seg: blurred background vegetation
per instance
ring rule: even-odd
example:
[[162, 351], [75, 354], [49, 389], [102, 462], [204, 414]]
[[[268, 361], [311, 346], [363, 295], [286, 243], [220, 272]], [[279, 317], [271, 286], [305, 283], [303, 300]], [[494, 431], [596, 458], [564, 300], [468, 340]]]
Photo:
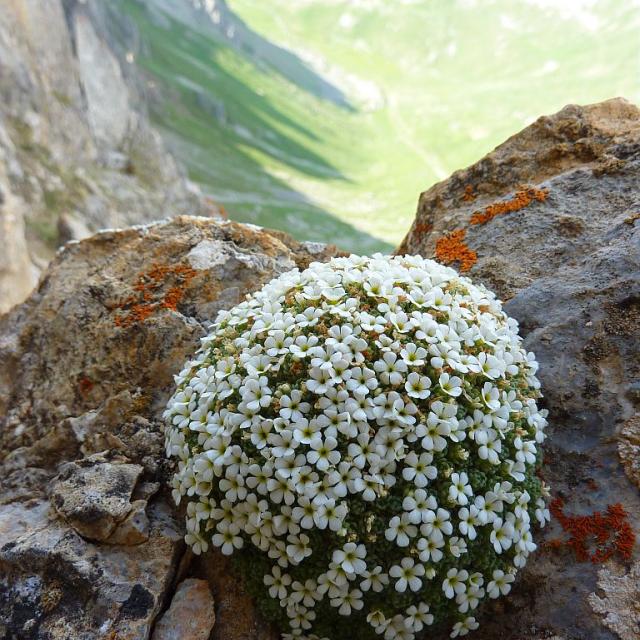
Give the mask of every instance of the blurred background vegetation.
[[568, 103], [590, 103], [620, 95], [636, 102], [640, 101], [640, 3], [635, 0], [291, 0], [196, 0], [199, 11], [183, 0], [115, 0], [138, 26], [141, 41], [134, 61], [145, 70], [153, 100], [153, 117], [192, 177], [234, 219], [289, 231], [298, 239], [337, 242], [341, 247], [363, 253], [389, 249], [403, 238], [413, 218], [418, 194], [450, 173], [473, 162], [542, 114], [552, 113]]

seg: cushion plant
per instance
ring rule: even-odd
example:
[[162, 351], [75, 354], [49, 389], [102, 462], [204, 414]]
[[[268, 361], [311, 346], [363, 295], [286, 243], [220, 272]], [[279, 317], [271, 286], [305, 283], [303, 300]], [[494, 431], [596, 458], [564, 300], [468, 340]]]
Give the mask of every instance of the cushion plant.
[[166, 450], [179, 461], [172, 485], [175, 502], [186, 501], [186, 541], [198, 555], [213, 545], [233, 558], [265, 616], [279, 625], [285, 638], [383, 638], [410, 640], [430, 628], [451, 627], [451, 637], [463, 636], [478, 626], [473, 613], [483, 600], [508, 594], [516, 573], [535, 549], [531, 531], [548, 520], [544, 486], [535, 473], [546, 420], [536, 401], [541, 396], [534, 356], [523, 349], [516, 322], [507, 316], [493, 293], [435, 262], [415, 256], [352, 256], [284, 273], [231, 310], [221, 312], [194, 359], [176, 376], [177, 389], [167, 408]]

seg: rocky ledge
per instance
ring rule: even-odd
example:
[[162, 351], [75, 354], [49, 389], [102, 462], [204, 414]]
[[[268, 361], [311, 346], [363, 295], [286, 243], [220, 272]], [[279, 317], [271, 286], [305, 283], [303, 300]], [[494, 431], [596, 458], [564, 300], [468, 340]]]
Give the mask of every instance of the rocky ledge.
[[[397, 252], [437, 257], [491, 288], [506, 302], [505, 311], [519, 321], [526, 346], [537, 355], [550, 425], [542, 473], [552, 488], [554, 518], [539, 551], [523, 573], [513, 594], [485, 616], [476, 638], [530, 638], [536, 631], [573, 638], [634, 640], [640, 637], [640, 569], [638, 548], [632, 544], [633, 535], [640, 532], [640, 190], [640, 110], [624, 100], [616, 99], [585, 107], [569, 105], [553, 116], [542, 117], [474, 164], [421, 194], [415, 223]], [[619, 518], [607, 510], [618, 505], [629, 515]]]
[[[204, 335], [209, 319], [282, 271], [336, 255], [336, 248], [295, 242], [283, 234], [200, 218], [181, 217], [169, 222], [103, 233], [62, 249], [29, 299], [0, 320], [0, 637], [14, 638], [271, 640], [276, 635], [254, 615], [251, 602], [223, 557], [211, 552], [194, 560], [182, 543], [182, 522], [171, 506], [165, 485], [170, 472], [164, 459], [161, 415], [176, 373]], [[457, 266], [499, 293], [538, 358], [551, 424], [543, 474], [553, 489], [553, 520], [511, 595], [483, 610], [477, 639], [631, 640], [640, 637], [640, 567], [633, 537], [640, 529], [640, 395], [638, 339], [640, 332], [640, 111], [618, 99], [585, 108], [571, 106], [526, 128], [472, 167], [459, 172], [422, 195], [415, 224], [399, 251], [427, 255]]]
[[[271, 632], [255, 618], [250, 601], [231, 575], [224, 557], [212, 554], [194, 564], [183, 544], [182, 520], [173, 513], [165, 487], [168, 471], [164, 460], [161, 414], [176, 373], [196, 349], [210, 319], [222, 308], [231, 306], [281, 272], [336, 255], [336, 248], [310, 243], [300, 244], [281, 234], [249, 226], [183, 216], [167, 222], [99, 234], [83, 241], [68, 244], [55, 258], [34, 294], [0, 321], [0, 574], [0, 638], [129, 639], [208, 638], [215, 618], [211, 615], [214, 597], [218, 617], [212, 638], [223, 640], [256, 640], [271, 637]], [[182, 608], [178, 603], [193, 600], [203, 606]]]

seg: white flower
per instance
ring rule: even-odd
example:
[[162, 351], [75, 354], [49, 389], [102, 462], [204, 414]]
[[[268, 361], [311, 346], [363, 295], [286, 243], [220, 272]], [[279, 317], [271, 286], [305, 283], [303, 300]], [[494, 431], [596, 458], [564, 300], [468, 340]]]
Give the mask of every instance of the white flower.
[[[171, 487], [175, 502], [185, 505], [186, 542], [196, 554], [207, 552], [210, 543], [228, 555], [248, 544], [263, 558], [258, 562], [243, 562], [251, 589], [260, 586], [282, 607], [290, 624], [289, 640], [319, 640], [314, 632], [321, 611], [325, 628], [340, 625], [338, 617], [359, 612], [384, 640], [412, 640], [435, 620], [421, 593], [425, 580], [444, 593], [438, 605], [438, 622], [455, 615], [454, 638], [478, 627], [474, 617], [465, 617], [485, 599], [508, 594], [516, 573], [535, 549], [535, 528], [548, 522], [548, 489], [534, 474], [548, 415], [536, 405], [540, 395], [536, 360], [523, 349], [516, 322], [506, 316], [494, 295], [450, 269], [418, 256], [376, 256], [343, 256], [284, 273], [232, 309], [220, 312], [199, 350], [174, 379], [177, 388], [166, 409], [165, 451], [177, 464]], [[404, 550], [385, 566], [374, 562], [390, 547]], [[393, 591], [403, 592], [401, 610], [393, 610]], [[482, 573], [501, 556], [491, 580]], [[333, 618], [319, 603], [326, 595]], [[251, 571], [267, 562], [267, 571]]]
[[467, 544], [465, 540], [461, 538], [456, 536], [452, 536], [449, 540], [449, 550], [452, 556], [459, 558], [463, 554], [467, 552]]
[[381, 380], [386, 383], [395, 386], [399, 385], [403, 380], [403, 373], [407, 371], [407, 364], [402, 360], [398, 360], [398, 355], [390, 351], [384, 353], [382, 358], [374, 363], [374, 370], [380, 373]]
[[354, 543], [346, 543], [342, 550], [338, 549], [333, 552], [332, 557], [332, 562], [338, 564], [344, 569], [347, 574], [354, 574], [359, 575], [363, 574], [366, 569], [366, 563], [364, 559], [366, 556], [366, 549], [364, 545], [357, 545]]
[[456, 502], [460, 505], [467, 505], [469, 502], [469, 497], [473, 496], [472, 487], [467, 483], [469, 482], [468, 475], [464, 472], [459, 473], [452, 473], [450, 477], [451, 484], [449, 488], [449, 499], [454, 502]]
[[430, 562], [437, 563], [442, 559], [443, 555], [441, 548], [445, 546], [444, 537], [430, 535], [429, 537], [418, 539], [417, 548], [419, 551], [419, 557], [422, 562]]
[[515, 576], [510, 573], [505, 573], [501, 570], [497, 569], [493, 571], [492, 577], [493, 579], [487, 584], [487, 593], [489, 597], [494, 599], [499, 597], [501, 595], [499, 594], [506, 595], [511, 591], [511, 583], [513, 583]]
[[239, 526], [235, 523], [220, 521], [216, 526], [217, 533], [213, 535], [212, 542], [215, 546], [219, 547], [224, 555], [231, 555], [235, 549], [240, 549], [243, 545], [243, 539], [238, 535], [240, 531]]
[[417, 527], [412, 525], [407, 514], [402, 514], [402, 516], [395, 516], [390, 520], [389, 525], [385, 532], [385, 536], [388, 541], [392, 541], [395, 540], [397, 545], [401, 547], [409, 546], [410, 538], [415, 536], [417, 533]]
[[315, 438], [310, 443], [311, 450], [307, 454], [307, 460], [321, 470], [326, 471], [330, 465], [335, 466], [340, 460], [340, 452], [335, 450], [339, 442], [333, 437], [329, 436], [323, 440], [320, 436]]
[[493, 386], [491, 383], [487, 382], [483, 384], [482, 393], [482, 399], [488, 408], [494, 411], [500, 408], [500, 402], [499, 398], [500, 396], [498, 388]]
[[468, 572], [464, 569], [460, 570], [452, 568], [448, 570], [445, 580], [443, 581], [442, 588], [447, 598], [452, 599], [457, 595], [466, 591], [466, 585], [465, 583], [469, 576]]
[[292, 582], [290, 575], [282, 573], [281, 568], [275, 565], [272, 569], [272, 573], [264, 576], [263, 581], [265, 585], [269, 587], [269, 595], [273, 598], [283, 600], [287, 597], [287, 588]]
[[515, 531], [512, 523], [508, 520], [503, 521], [502, 518], [497, 517], [493, 522], [493, 529], [490, 535], [490, 540], [497, 554], [500, 554], [511, 547], [515, 535]]
[[468, 634], [469, 632], [478, 628], [479, 624], [474, 617], [468, 617], [463, 621], [455, 623], [451, 634], [450, 635], [451, 638], [455, 638], [459, 636], [463, 636]]
[[462, 379], [456, 376], [451, 376], [447, 373], [442, 373], [439, 377], [439, 385], [442, 390], [449, 395], [455, 397], [459, 396], [462, 392]]
[[301, 604], [305, 607], [313, 607], [316, 601], [321, 599], [322, 595], [317, 592], [317, 585], [315, 581], [311, 579], [307, 579], [304, 583], [296, 581], [291, 584], [292, 590], [289, 597], [291, 601], [297, 604]]
[[427, 351], [422, 347], [418, 347], [413, 343], [409, 343], [401, 350], [400, 355], [403, 360], [408, 366], [423, 367], [425, 363], [425, 359], [427, 356]]
[[310, 379], [306, 383], [307, 388], [312, 392], [321, 395], [327, 392], [330, 387], [333, 386], [332, 373], [330, 368], [325, 368], [315, 367], [309, 370]]
[[436, 538], [440, 538], [444, 535], [451, 535], [453, 528], [452, 524], [450, 521], [450, 513], [446, 510], [442, 508], [438, 508], [437, 511], [429, 511], [423, 518], [423, 523], [420, 528], [422, 534], [428, 536], [435, 536]]
[[361, 367], [354, 367], [351, 371], [351, 375], [346, 384], [346, 388], [356, 394], [366, 395], [378, 387], [379, 383], [376, 377], [375, 371], [365, 366]]
[[403, 508], [408, 514], [408, 520], [414, 524], [419, 524], [423, 522], [427, 522], [433, 510], [437, 508], [437, 502], [433, 496], [427, 496], [425, 489], [416, 489], [411, 495], [407, 495], [403, 501]]
[[348, 512], [348, 508], [345, 503], [336, 504], [334, 499], [330, 499], [318, 506], [314, 516], [314, 522], [319, 529], [325, 529], [328, 527], [331, 531], [338, 532], [342, 526], [342, 523]]
[[294, 342], [288, 347], [293, 355], [298, 358], [305, 358], [309, 356], [313, 348], [317, 345], [319, 341], [318, 337], [313, 335], [309, 336], [301, 335], [296, 337]]
[[291, 535], [287, 536], [287, 542], [289, 543], [286, 547], [286, 553], [292, 563], [297, 564], [301, 562], [312, 553], [312, 549], [309, 547], [310, 539], [306, 534], [301, 534], [299, 535]]
[[295, 389], [288, 395], [283, 395], [280, 399], [280, 409], [279, 413], [281, 417], [292, 422], [296, 423], [303, 419], [303, 414], [308, 413], [310, 409], [310, 404], [302, 401], [302, 394], [299, 390]]
[[314, 521], [319, 508], [319, 506], [313, 502], [307, 497], [303, 496], [298, 499], [298, 506], [293, 508], [292, 515], [295, 520], [300, 523], [300, 526], [306, 529], [312, 529], [314, 526]]
[[338, 596], [330, 600], [332, 606], [339, 607], [338, 612], [340, 615], [347, 616], [351, 614], [352, 609], [359, 610], [363, 608], [362, 593], [359, 589], [354, 589], [350, 591], [346, 590]]
[[408, 481], [412, 481], [417, 487], [422, 488], [426, 486], [430, 480], [434, 480], [437, 475], [437, 471], [436, 467], [431, 465], [433, 458], [432, 454], [425, 452], [418, 455], [412, 450], [403, 461], [406, 466], [402, 472], [403, 478]]
[[411, 397], [421, 399], [425, 399], [429, 397], [430, 393], [431, 381], [428, 376], [423, 376], [416, 372], [412, 372], [408, 375], [405, 387], [407, 394]]
[[458, 511], [459, 525], [460, 532], [471, 540], [475, 540], [477, 533], [475, 527], [483, 524], [479, 516], [479, 509], [474, 505], [470, 505], [469, 508], [464, 507]]
[[415, 564], [414, 558], [406, 557], [401, 560], [400, 565], [393, 565], [388, 572], [390, 576], [397, 579], [395, 586], [395, 590], [399, 592], [405, 592], [408, 586], [413, 592], [417, 591], [421, 588], [422, 584], [420, 577], [424, 575], [425, 569], [422, 564]]
[[429, 613], [429, 605], [421, 601], [416, 608], [415, 604], [411, 606], [406, 610], [405, 622], [412, 631], [416, 633], [421, 631], [425, 625], [432, 625], [435, 617]]
[[383, 573], [382, 567], [378, 565], [370, 571], [366, 571], [361, 575], [365, 578], [360, 582], [360, 587], [363, 592], [369, 591], [370, 589], [377, 593], [383, 591], [384, 587], [390, 582], [387, 574]]

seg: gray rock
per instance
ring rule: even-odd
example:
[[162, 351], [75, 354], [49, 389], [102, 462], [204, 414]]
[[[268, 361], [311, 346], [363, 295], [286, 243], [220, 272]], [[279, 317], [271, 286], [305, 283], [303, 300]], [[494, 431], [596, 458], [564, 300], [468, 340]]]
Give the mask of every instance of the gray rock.
[[137, 500], [131, 503], [131, 507], [129, 512], [125, 519], [118, 523], [113, 531], [106, 541], [111, 544], [126, 545], [136, 545], [146, 541], [149, 537], [149, 520], [146, 512], [147, 500]]
[[[59, 519], [54, 519], [46, 501], [33, 504], [15, 503], [0, 508], [0, 629], [6, 638], [50, 638], [86, 640], [102, 639], [143, 640], [149, 637], [153, 620], [160, 610], [171, 584], [172, 574], [182, 549], [180, 528], [165, 503], [159, 502], [149, 508], [150, 530], [148, 541], [133, 547], [94, 544], [84, 539]], [[18, 523], [17, 527], [3, 527], [3, 521]]]
[[152, 640], [208, 640], [216, 619], [215, 617], [214, 602], [207, 581], [200, 579], [186, 579], [179, 585], [168, 609], [159, 620], [154, 629]]
[[[543, 117], [472, 166], [458, 172], [421, 195], [415, 223], [397, 252], [437, 256], [455, 265], [475, 252], [467, 274], [497, 292], [506, 302], [505, 311], [519, 321], [526, 347], [535, 353], [540, 364], [539, 376], [550, 413], [550, 438], [545, 449], [543, 474], [569, 515], [584, 515], [606, 510], [608, 504], [621, 503], [629, 515], [628, 522], [636, 533], [640, 531], [640, 500], [637, 467], [640, 358], [640, 110], [620, 98], [587, 107], [569, 106], [553, 116]], [[638, 547], [627, 560], [617, 553], [600, 572], [597, 564], [579, 562], [569, 547], [548, 546], [544, 545], [531, 560], [510, 597], [486, 611], [476, 637], [516, 640], [537, 629], [567, 637], [600, 640], [637, 638], [637, 612], [630, 610], [632, 600], [637, 601]], [[556, 521], [546, 530], [546, 539], [568, 540]], [[455, 230], [464, 232], [463, 245], [442, 241]], [[521, 185], [530, 185], [539, 199], [527, 197]]]
[[[100, 541], [122, 542], [126, 535], [122, 528], [125, 520], [134, 507], [131, 503], [132, 494], [143, 468], [139, 465], [120, 462], [109, 462], [101, 456], [92, 456], [77, 462], [70, 462], [63, 465], [59, 474], [54, 481], [51, 492], [51, 501], [59, 515], [81, 535], [89, 540]], [[120, 535], [115, 537], [116, 529], [121, 522]], [[137, 527], [136, 522], [131, 522], [128, 529]], [[140, 504], [137, 504], [135, 511], [140, 512]], [[142, 501], [142, 513], [146, 503]], [[138, 512], [138, 522], [141, 519]]]

